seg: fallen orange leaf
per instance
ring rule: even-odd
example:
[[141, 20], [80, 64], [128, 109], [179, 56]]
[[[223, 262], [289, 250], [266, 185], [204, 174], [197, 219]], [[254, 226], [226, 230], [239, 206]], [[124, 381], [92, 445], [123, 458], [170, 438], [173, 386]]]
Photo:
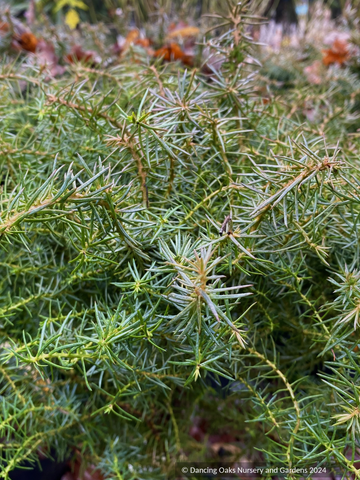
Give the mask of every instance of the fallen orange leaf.
[[70, 63], [74, 63], [75, 61], [79, 62], [83, 62], [87, 63], [94, 60], [96, 53], [92, 51], [84, 51], [80, 45], [74, 45], [72, 48], [70, 53], [65, 56], [65, 59]]
[[133, 29], [131, 30], [130, 30], [125, 39], [126, 44], [128, 45], [133, 43], [138, 39], [140, 34], [138, 29]]
[[179, 60], [183, 62], [183, 63], [187, 65], [192, 66], [193, 62], [193, 57], [185, 53], [178, 44], [172, 42], [168, 45], [162, 47], [154, 52], [154, 57], [162, 57], [166, 61], [175, 61]]
[[333, 44], [330, 49], [325, 49], [322, 51], [323, 55], [323, 59], [322, 60], [324, 65], [328, 66], [336, 63], [342, 65], [349, 57], [349, 50], [347, 42], [338, 38], [334, 40]]
[[24, 34], [23, 32], [18, 40], [17, 40], [20, 46], [25, 50], [30, 52], [35, 53], [38, 42], [37, 38], [30, 32], [24, 32]]
[[134, 43], [137, 45], [142, 46], [140, 47], [146, 48], [150, 47], [151, 42], [150, 41], [148, 38], [137, 38]]
[[151, 39], [141, 37], [138, 29], [131, 29], [125, 38], [120, 36], [119, 35], [118, 40], [116, 46], [116, 53], [122, 54], [128, 50], [131, 45], [137, 45], [142, 47], [147, 50], [149, 55], [151, 55], [154, 53], [150, 47], [151, 43]]

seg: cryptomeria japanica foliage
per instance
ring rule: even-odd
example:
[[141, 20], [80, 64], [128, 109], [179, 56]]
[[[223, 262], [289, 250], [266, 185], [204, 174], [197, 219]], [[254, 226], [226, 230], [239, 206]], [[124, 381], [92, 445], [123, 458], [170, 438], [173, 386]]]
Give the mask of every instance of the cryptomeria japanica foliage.
[[[212, 53], [224, 55], [225, 62], [208, 78], [199, 70], [183, 71], [178, 64], [152, 63], [139, 48], [133, 47], [119, 65], [102, 70], [73, 65], [65, 76], [49, 81], [46, 73], [24, 63], [4, 61], [1, 74], [1, 300], [1, 479], [25, 460], [36, 461], [39, 453], [67, 457], [74, 446], [83, 452], [84, 458], [100, 466], [107, 479], [157, 478], [178, 458], [197, 458], [188, 433], [195, 412], [236, 431], [247, 457], [292, 467], [331, 461], [345, 472], [360, 475], [354, 464], [359, 443], [360, 398], [358, 336], [360, 301], [359, 246], [357, 223], [360, 215], [358, 137], [346, 137], [346, 103], [340, 127], [333, 122], [327, 109], [318, 109], [323, 117], [322, 131], [289, 112], [293, 106], [276, 100], [264, 104], [254, 88], [258, 82], [250, 54], [255, 51], [245, 25], [254, 21], [251, 5], [234, 6], [218, 21], [230, 30], [209, 42]], [[217, 397], [209, 379], [220, 385], [221, 376], [229, 381], [231, 395], [223, 399]], [[322, 95], [342, 104], [342, 95], [325, 85], [317, 87]], [[349, 90], [358, 88], [352, 76], [345, 77]], [[287, 101], [300, 102], [299, 95], [289, 93]], [[152, 464], [150, 473], [138, 473], [148, 464]]]

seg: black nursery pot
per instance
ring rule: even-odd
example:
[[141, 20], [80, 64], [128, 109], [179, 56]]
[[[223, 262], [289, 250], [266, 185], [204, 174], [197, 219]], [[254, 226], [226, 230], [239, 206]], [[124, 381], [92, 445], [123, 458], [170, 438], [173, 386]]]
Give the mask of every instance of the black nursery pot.
[[10, 480], [61, 480], [62, 477], [69, 469], [68, 465], [66, 461], [62, 462], [56, 462], [50, 459], [44, 459], [40, 461], [40, 466], [33, 467], [30, 463], [26, 464], [25, 462], [23, 469], [18, 468], [14, 470], [10, 473]]

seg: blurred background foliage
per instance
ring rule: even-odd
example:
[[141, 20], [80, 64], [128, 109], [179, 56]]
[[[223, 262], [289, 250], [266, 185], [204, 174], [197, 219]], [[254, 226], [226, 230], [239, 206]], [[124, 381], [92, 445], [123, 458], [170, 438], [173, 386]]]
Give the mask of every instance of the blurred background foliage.
[[[184, 19], [198, 19], [204, 14], [215, 10], [219, 7], [219, 3], [215, 0], [134, 0], [87, 0], [85, 3], [80, 0], [35, 0], [34, 3], [37, 15], [46, 14], [55, 22], [60, 23], [64, 21], [69, 10], [74, 10], [78, 13], [80, 20], [95, 23], [99, 22], [110, 23], [118, 23], [120, 18], [125, 25], [141, 27], [155, 15], [163, 15], [173, 18], [178, 17]], [[12, 12], [17, 14], [27, 10], [30, 2], [28, 1], [14, 0], [6, 3], [10, 5]]]
[[[18, 14], [27, 10], [30, 3], [34, 3], [37, 14], [47, 14], [54, 22], [62, 22], [70, 9], [76, 10], [82, 20], [93, 23], [102, 22], [107, 23], [117, 21], [117, 17], [122, 16], [128, 25], [140, 27], [155, 15], [163, 15], [173, 18], [178, 17], [184, 20], [190, 19], [194, 21], [199, 20], [204, 14], [218, 10], [226, 11], [227, 5], [227, 0], [124, 0], [68, 0], [5, 0], [1, 3], [9, 5], [13, 13]], [[259, 13], [265, 13], [267, 17], [280, 21], [297, 22], [297, 12], [304, 12], [304, 5], [307, 9], [313, 4], [315, 0], [263, 0], [255, 2]], [[323, 2], [331, 8], [333, 16], [340, 15], [350, 2], [346, 0], [327, 0]], [[358, 8], [359, 0], [351, 1], [352, 6]]]

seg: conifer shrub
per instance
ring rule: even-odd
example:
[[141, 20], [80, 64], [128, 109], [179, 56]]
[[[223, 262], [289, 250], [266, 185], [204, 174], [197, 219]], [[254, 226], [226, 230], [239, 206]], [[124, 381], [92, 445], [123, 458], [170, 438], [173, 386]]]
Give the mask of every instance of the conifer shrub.
[[[3, 58], [1, 76], [0, 314], [1, 318], [1, 478], [10, 479], [12, 471], [28, 462], [35, 464], [41, 455], [65, 460], [80, 452], [84, 461], [96, 465], [106, 479], [168, 478], [176, 460], [210, 459], [206, 446], [208, 436], [222, 431], [232, 437], [236, 459], [288, 468], [334, 465], [347, 477], [359, 477], [360, 399], [359, 333], [360, 291], [358, 218], [360, 214], [359, 135], [351, 129], [359, 80], [347, 71], [337, 72], [322, 84], [309, 87], [291, 64], [295, 86], [282, 91], [265, 76], [257, 73], [259, 51], [249, 35], [248, 24], [262, 21], [255, 17], [254, 2], [233, 5], [218, 19], [220, 36], [205, 35], [205, 46], [222, 61], [211, 72], [151, 59], [138, 47], [131, 48], [119, 63], [101, 68], [74, 63], [65, 74], [54, 79], [26, 59]], [[207, 425], [203, 435], [194, 434], [200, 423]]]

